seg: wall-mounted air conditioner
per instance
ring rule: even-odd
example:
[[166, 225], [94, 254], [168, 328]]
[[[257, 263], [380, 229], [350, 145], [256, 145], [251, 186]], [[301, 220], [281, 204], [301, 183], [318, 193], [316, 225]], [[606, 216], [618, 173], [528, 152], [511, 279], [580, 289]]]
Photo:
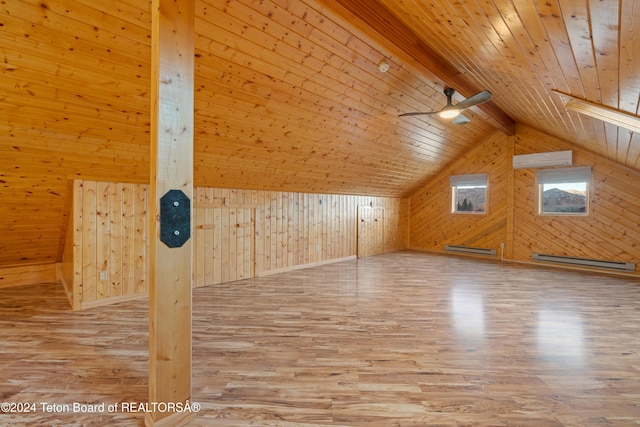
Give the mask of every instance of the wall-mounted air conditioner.
[[549, 152], [519, 155], [513, 156], [513, 169], [535, 168], [539, 168], [557, 166], [572, 166], [572, 150], [568, 150], [566, 151]]

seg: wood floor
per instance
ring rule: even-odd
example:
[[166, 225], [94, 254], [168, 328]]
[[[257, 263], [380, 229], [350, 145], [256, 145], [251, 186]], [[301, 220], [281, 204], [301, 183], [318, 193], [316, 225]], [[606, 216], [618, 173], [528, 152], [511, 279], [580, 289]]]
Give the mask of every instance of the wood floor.
[[[634, 279], [530, 267], [469, 258], [401, 252], [194, 290], [193, 318], [193, 400], [203, 405], [192, 426], [577, 426], [640, 426], [640, 283]], [[0, 402], [38, 404], [35, 413], [0, 414], [1, 425], [143, 425], [143, 413], [59, 413], [43, 411], [41, 404], [147, 402], [147, 300], [141, 300], [72, 313], [59, 284], [0, 289]]]

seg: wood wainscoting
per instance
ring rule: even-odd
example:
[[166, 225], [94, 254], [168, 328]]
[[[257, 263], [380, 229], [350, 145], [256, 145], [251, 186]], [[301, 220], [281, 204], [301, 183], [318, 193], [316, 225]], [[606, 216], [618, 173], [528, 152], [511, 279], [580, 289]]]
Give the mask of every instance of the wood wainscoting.
[[195, 240], [196, 244], [194, 261], [195, 271], [195, 279], [194, 286], [198, 287], [255, 277], [255, 252], [256, 240], [255, 225], [256, 207], [234, 207], [195, 203]]
[[[196, 187], [193, 200], [194, 288], [222, 283], [349, 259], [357, 255], [358, 206], [373, 206], [385, 212], [377, 234], [367, 234], [362, 237], [378, 239], [372, 243], [364, 241], [363, 245], [376, 248], [378, 253], [397, 251], [406, 248], [408, 236], [408, 199], [344, 195], [302, 193]], [[74, 309], [88, 308], [147, 295], [147, 186], [143, 184], [114, 183], [78, 180], [74, 182], [72, 208], [61, 269], [64, 286]]]
[[370, 256], [382, 254], [385, 252], [384, 210], [382, 207], [366, 206], [358, 206], [358, 217], [357, 240], [358, 244], [357, 251], [358, 258], [364, 258]]
[[408, 199], [361, 196], [212, 188], [198, 187], [195, 191], [195, 203], [196, 254], [195, 259], [196, 287], [282, 272], [351, 258], [357, 256], [358, 244], [358, 207], [366, 205], [385, 210], [384, 226], [377, 238], [382, 244], [380, 253], [395, 251], [406, 248], [408, 217]]
[[148, 289], [146, 254], [148, 250], [147, 227], [147, 185], [122, 183], [76, 180], [73, 185], [73, 197], [72, 208], [62, 263], [62, 280], [73, 308], [77, 310], [147, 295]]

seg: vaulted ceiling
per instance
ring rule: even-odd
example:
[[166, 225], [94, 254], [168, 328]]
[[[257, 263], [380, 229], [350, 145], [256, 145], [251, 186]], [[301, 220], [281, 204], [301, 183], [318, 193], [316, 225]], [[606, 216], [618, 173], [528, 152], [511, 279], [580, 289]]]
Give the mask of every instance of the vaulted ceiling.
[[[515, 123], [531, 126], [576, 144], [640, 171], [640, 135], [567, 110], [558, 91], [637, 115], [640, 102], [640, 1], [560, 0], [459, 0], [196, 0], [195, 69], [195, 185], [311, 192], [406, 196], [445, 166], [496, 132], [513, 133]], [[0, 201], [0, 265], [59, 261], [70, 197], [69, 182], [74, 178], [147, 183], [149, 178], [151, 5], [149, 0], [14, 0], [0, 4]], [[445, 105], [444, 87], [456, 88], [455, 103], [485, 88], [495, 95], [492, 101], [464, 112], [472, 122], [459, 126], [433, 116], [397, 117], [402, 112], [438, 110]], [[384, 59], [390, 66], [386, 73], [379, 72], [378, 65]]]

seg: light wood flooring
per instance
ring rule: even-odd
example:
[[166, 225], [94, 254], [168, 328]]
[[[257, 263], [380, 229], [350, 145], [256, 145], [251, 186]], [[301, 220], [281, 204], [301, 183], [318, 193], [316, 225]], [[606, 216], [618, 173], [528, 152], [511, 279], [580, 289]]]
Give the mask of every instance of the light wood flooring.
[[[193, 290], [193, 399], [203, 406], [191, 426], [577, 426], [640, 426], [640, 283], [637, 279], [540, 268], [461, 257], [400, 252]], [[0, 414], [0, 425], [143, 425], [143, 413], [95, 414], [46, 413], [39, 404], [143, 402], [147, 401], [147, 300], [141, 300], [73, 313], [59, 284], [0, 289], [0, 402], [38, 403], [37, 412], [24, 414]]]

